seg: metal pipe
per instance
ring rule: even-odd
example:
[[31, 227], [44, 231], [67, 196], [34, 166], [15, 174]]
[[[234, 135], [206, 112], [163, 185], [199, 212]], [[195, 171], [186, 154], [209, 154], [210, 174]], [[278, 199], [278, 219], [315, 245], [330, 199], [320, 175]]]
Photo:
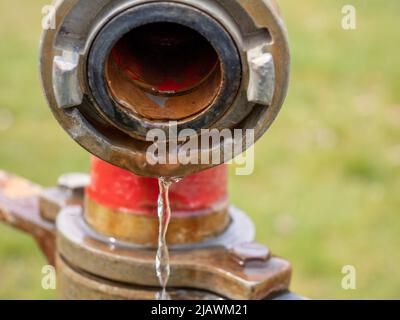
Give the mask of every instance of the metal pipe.
[[[158, 182], [156, 178], [141, 177], [107, 163], [97, 158], [92, 158], [91, 182], [86, 191], [85, 208], [84, 214], [86, 220], [93, 229], [105, 236], [114, 238], [119, 240], [147, 246], [156, 246], [158, 234], [157, 204], [158, 192]], [[220, 166], [186, 177], [171, 187], [170, 198], [172, 217], [167, 237], [167, 241], [170, 245], [198, 243], [218, 236], [225, 232], [231, 222], [228, 207], [227, 180], [227, 166]]]

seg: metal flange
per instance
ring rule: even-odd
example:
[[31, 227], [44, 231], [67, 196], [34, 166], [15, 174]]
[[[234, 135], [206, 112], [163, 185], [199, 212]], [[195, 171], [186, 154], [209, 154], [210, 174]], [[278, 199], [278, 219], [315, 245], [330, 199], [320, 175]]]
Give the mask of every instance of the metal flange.
[[[200, 139], [200, 129], [254, 129], [256, 141], [262, 136], [275, 119], [282, 105], [288, 86], [290, 59], [286, 31], [275, 2], [271, 0], [236, 1], [192, 0], [159, 1], [137, 0], [101, 0], [93, 2], [82, 0], [57, 1], [56, 29], [44, 31], [41, 48], [41, 71], [44, 90], [50, 106], [56, 118], [71, 137], [91, 153], [106, 161], [140, 175], [153, 176], [183, 176], [203, 170], [218, 164], [148, 164], [145, 154], [150, 143], [143, 139], [149, 129], [156, 128], [169, 132], [170, 124], [165, 121], [157, 121], [140, 117], [126, 110], [116, 100], [107, 106], [94, 89], [97, 85], [104, 92], [105, 83], [90, 76], [96, 74], [102, 79], [106, 59], [96, 60], [96, 41], [111, 27], [113, 22], [123, 18], [128, 12], [140, 12], [149, 8], [164, 8], [164, 19], [160, 13], [155, 21], [164, 21], [186, 24], [190, 23], [179, 18], [186, 15], [178, 14], [174, 16], [174, 12], [187, 11], [193, 23], [188, 26], [206, 38], [214, 47], [218, 54], [222, 68], [221, 88], [226, 87], [231, 91], [223, 95], [224, 90], [220, 90], [210, 106], [197, 114], [178, 120], [178, 130], [186, 128], [194, 129]], [[206, 18], [208, 29], [201, 28], [197, 24]], [[242, 151], [250, 146], [244, 139]], [[203, 152], [213, 153], [213, 147]], [[122, 35], [116, 35], [115, 42]], [[220, 149], [224, 147], [221, 140]]]
[[[67, 300], [138, 300], [154, 300], [160, 289], [148, 287], [131, 285], [115, 282], [93, 275], [77, 269], [67, 263], [63, 258], [57, 255], [57, 276], [59, 292], [59, 298]], [[178, 289], [169, 290], [169, 295], [172, 300], [221, 300], [223, 297], [204, 291], [198, 290]]]
[[[254, 256], [241, 259], [240, 250], [234, 250], [235, 246], [252, 241], [254, 236], [249, 220], [246, 216], [232, 208], [232, 217], [233, 223], [223, 236], [196, 245], [184, 246], [171, 246], [170, 258], [171, 268], [170, 288], [180, 288], [205, 290], [230, 299], [263, 299], [274, 293], [288, 290], [291, 276], [291, 269], [290, 264], [282, 259], [265, 254], [263, 250], [253, 249]], [[155, 271], [154, 259], [156, 251], [148, 248], [121, 243], [112, 238], [106, 239], [96, 234], [85, 225], [80, 207], [69, 207], [61, 212], [57, 220], [57, 245], [59, 254], [66, 263], [73, 268], [97, 277], [129, 285], [158, 287], [159, 283]]]

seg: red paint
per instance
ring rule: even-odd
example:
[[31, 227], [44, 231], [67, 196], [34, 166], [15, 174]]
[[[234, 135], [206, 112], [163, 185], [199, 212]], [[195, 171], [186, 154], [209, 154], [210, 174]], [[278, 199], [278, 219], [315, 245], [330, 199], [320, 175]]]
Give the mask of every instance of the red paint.
[[[92, 164], [92, 171], [91, 184], [87, 189], [87, 195], [96, 202], [106, 207], [118, 210], [130, 212], [137, 214], [156, 215], [158, 192], [158, 183], [157, 179], [137, 176], [129, 172], [109, 164], [99, 159], [93, 157]], [[227, 169], [226, 165], [222, 165], [187, 177], [180, 182], [173, 185], [170, 191], [170, 202], [173, 215], [184, 215], [196, 213], [200, 213], [210, 208], [214, 208], [224, 203], [227, 198]]]

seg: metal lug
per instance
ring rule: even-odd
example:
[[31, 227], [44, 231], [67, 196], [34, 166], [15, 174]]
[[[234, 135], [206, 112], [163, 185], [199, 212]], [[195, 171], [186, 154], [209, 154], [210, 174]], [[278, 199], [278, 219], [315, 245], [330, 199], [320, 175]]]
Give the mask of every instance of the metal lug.
[[275, 88], [275, 83], [276, 77], [275, 72], [275, 68], [272, 54], [268, 52], [265, 52], [265, 45], [258, 46], [248, 51], [249, 75], [250, 73], [249, 85], [247, 93], [248, 101], [267, 106], [272, 104]]
[[54, 56], [53, 67], [53, 87], [55, 96], [57, 103], [60, 108], [67, 108], [79, 105], [82, 103], [83, 97], [83, 93], [79, 85], [78, 71], [79, 59], [79, 54], [75, 52], [67, 51], [63, 51], [62, 56]]
[[271, 256], [270, 251], [266, 246], [253, 242], [251, 243], [243, 243], [235, 246], [231, 249], [231, 253], [237, 262], [241, 265], [245, 265], [249, 263], [258, 261], [263, 262], [267, 261]]

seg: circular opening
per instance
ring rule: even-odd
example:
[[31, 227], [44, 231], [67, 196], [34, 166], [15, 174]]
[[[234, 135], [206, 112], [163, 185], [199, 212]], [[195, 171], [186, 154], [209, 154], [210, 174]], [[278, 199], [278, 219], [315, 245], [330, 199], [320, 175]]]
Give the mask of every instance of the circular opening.
[[209, 41], [193, 29], [174, 23], [152, 23], [134, 29], [122, 37], [112, 49], [107, 62], [106, 71], [106, 78], [112, 97], [119, 105], [144, 118], [156, 120], [179, 120], [193, 116], [197, 114], [211, 106], [219, 92], [222, 84], [222, 70], [218, 55]]

